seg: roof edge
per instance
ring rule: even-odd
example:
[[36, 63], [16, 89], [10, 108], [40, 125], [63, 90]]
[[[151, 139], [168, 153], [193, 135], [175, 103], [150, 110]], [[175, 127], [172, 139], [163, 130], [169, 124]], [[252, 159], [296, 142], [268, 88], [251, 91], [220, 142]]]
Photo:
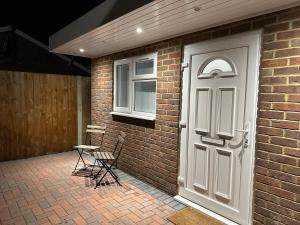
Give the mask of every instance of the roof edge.
[[[48, 46], [41, 42], [37, 40], [25, 33], [18, 29], [16, 29], [15, 32], [18, 35], [22, 37], [31, 42], [37, 46], [47, 51], [49, 51], [49, 50]], [[71, 63], [78, 68], [90, 74], [91, 70], [79, 63], [75, 61], [75, 62]], [[51, 52], [51, 53], [64, 60], [64, 61], [71, 62], [72, 60], [72, 59], [66, 56], [59, 54]], [[12, 29], [11, 30], [7, 30], [7, 31], [11, 31]], [[0, 30], [1, 32], [1, 27]]]
[[0, 32], [5, 32], [12, 31], [12, 26], [3, 26], [5, 27], [0, 27]]
[[97, 28], [109, 22], [149, 3], [154, 0], [106, 0], [88, 12], [71, 23], [49, 37], [49, 47], [50, 51], [76, 38]]

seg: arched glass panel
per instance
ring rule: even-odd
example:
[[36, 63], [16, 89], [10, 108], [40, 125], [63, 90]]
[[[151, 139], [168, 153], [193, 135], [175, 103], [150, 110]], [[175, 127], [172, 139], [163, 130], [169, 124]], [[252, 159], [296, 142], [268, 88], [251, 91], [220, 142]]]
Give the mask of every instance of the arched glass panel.
[[212, 61], [207, 64], [203, 70], [202, 74], [203, 73], [209, 73], [213, 71], [214, 70], [219, 70], [223, 72], [233, 72], [231, 65], [226, 61], [223, 59], [216, 59]]
[[225, 76], [232, 76], [236, 75], [236, 72], [234, 67], [230, 61], [222, 58], [210, 58], [204, 63], [203, 64], [200, 69], [198, 75], [199, 78], [206, 78], [210, 77], [217, 76], [217, 75], [222, 77]]

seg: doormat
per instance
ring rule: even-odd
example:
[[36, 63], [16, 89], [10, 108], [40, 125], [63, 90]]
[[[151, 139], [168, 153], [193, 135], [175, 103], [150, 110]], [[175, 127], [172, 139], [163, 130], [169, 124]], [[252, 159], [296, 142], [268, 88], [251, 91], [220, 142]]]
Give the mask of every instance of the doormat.
[[167, 218], [169, 221], [176, 225], [223, 225], [225, 224], [209, 216], [194, 209], [188, 207], [173, 214]]

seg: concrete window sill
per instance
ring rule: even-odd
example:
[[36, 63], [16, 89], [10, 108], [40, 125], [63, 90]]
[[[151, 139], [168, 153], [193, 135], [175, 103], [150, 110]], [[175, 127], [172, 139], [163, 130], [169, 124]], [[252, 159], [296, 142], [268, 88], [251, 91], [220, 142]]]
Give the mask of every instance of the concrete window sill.
[[112, 112], [109, 114], [114, 115], [127, 117], [141, 119], [146, 120], [153, 121], [157, 118], [154, 116], [149, 116], [141, 115], [126, 113], [116, 112]]

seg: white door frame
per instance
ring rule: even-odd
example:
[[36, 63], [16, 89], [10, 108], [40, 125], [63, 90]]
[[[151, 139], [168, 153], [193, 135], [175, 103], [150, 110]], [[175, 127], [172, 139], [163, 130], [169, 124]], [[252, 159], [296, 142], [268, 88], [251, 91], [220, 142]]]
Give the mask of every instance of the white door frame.
[[[202, 42], [201, 43], [202, 46], [207, 43], [227, 41], [229, 40], [237, 43], [241, 43], [241, 46], [248, 46], [249, 50], [248, 55], [250, 60], [248, 62], [247, 75], [251, 74], [251, 79], [255, 82], [247, 82], [247, 93], [250, 89], [255, 96], [246, 95], [247, 109], [251, 109], [250, 113], [252, 124], [250, 125], [251, 129], [249, 136], [249, 146], [251, 146], [251, 183], [250, 198], [251, 202], [249, 202], [250, 206], [249, 219], [248, 224], [252, 224], [252, 216], [254, 176], [255, 146], [256, 125], [259, 79], [260, 58], [261, 52], [261, 42], [262, 30], [257, 30], [255, 31], [247, 32], [222, 38], [214, 39]], [[184, 46], [184, 53], [182, 79], [182, 92], [181, 115], [181, 119], [180, 124], [181, 128], [180, 139], [180, 150], [179, 173], [178, 177], [179, 195], [174, 198], [186, 204], [192, 203], [190, 205], [199, 209], [207, 213], [228, 224], [230, 224], [229, 220], [221, 216], [219, 216], [215, 213], [196, 205], [180, 196], [182, 192], [184, 192], [187, 182], [188, 139], [189, 106], [190, 90], [190, 68], [183, 68], [185, 67], [189, 67], [190, 57], [193, 54], [199, 53], [199, 43], [196, 43]]]

